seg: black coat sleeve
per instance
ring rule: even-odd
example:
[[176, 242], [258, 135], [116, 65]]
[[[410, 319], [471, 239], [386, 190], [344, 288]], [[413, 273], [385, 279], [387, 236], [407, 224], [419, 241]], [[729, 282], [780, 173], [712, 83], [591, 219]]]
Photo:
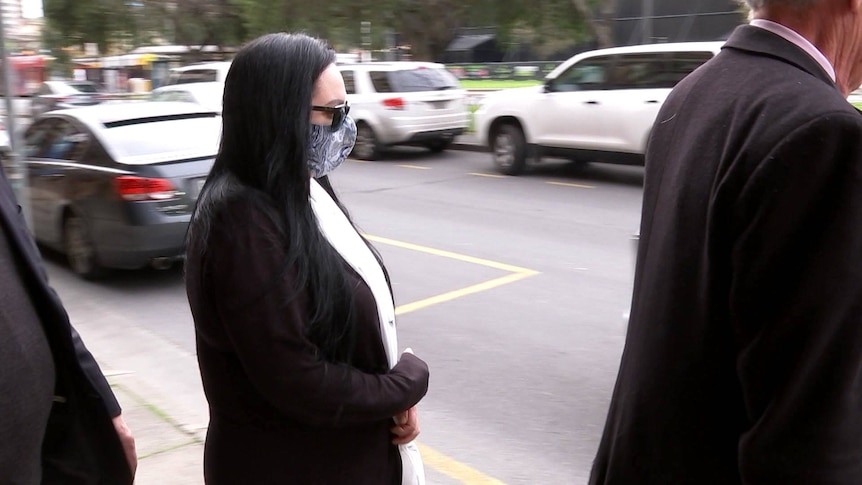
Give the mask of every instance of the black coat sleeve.
[[109, 415], [113, 418], [121, 414], [121, 408], [106, 379], [95, 359], [86, 347], [77, 331], [70, 324], [70, 328], [76, 357], [83, 372], [101, 398]]
[[742, 192], [737, 208], [744, 222], [735, 228], [730, 305], [737, 346], [737, 369], [750, 425], [743, 433], [739, 445], [740, 470], [744, 483], [821, 484], [862, 484], [862, 117], [843, 112], [819, 118], [797, 128], [755, 170]]

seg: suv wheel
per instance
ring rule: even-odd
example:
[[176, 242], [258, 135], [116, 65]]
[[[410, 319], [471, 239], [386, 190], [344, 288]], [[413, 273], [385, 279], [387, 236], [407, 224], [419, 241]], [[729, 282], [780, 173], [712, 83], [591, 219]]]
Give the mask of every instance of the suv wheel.
[[520, 128], [512, 124], [504, 124], [494, 131], [491, 142], [491, 148], [494, 163], [501, 172], [508, 175], [517, 175], [522, 173], [526, 167], [527, 149], [524, 134]]
[[351, 153], [356, 159], [373, 161], [380, 157], [381, 147], [371, 126], [364, 122], [357, 125], [357, 135], [355, 144]]
[[78, 275], [85, 279], [96, 279], [104, 274], [104, 269], [98, 264], [95, 247], [90, 240], [85, 223], [81, 218], [74, 214], [69, 214], [64, 221], [64, 249], [70, 268]]

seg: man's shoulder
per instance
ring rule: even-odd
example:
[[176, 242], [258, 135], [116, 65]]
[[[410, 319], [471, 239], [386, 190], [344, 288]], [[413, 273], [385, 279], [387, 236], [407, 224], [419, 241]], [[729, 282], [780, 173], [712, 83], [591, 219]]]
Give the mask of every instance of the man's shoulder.
[[[781, 126], [781, 130], [829, 115], [846, 114], [851, 122], [857, 116], [862, 116], [843, 96], [835, 85], [793, 64], [780, 59], [767, 56], [724, 51], [692, 75], [680, 83], [668, 99], [672, 103], [691, 105], [693, 100], [700, 100], [694, 103], [698, 108], [713, 111], [724, 116], [728, 115], [759, 118], [751, 120], [751, 127], [774, 128]], [[769, 124], [765, 125], [758, 120], [768, 120]]]

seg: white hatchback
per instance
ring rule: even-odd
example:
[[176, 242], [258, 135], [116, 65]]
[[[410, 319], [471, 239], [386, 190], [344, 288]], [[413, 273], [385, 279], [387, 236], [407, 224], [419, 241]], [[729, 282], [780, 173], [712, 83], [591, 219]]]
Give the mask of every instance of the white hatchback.
[[642, 165], [647, 141], [659, 109], [675, 84], [720, 51], [723, 42], [694, 42], [641, 45], [597, 50], [575, 55], [548, 74], [542, 86], [502, 90], [486, 96], [476, 114], [476, 132], [481, 144], [488, 146], [493, 154], [493, 161], [501, 172], [514, 176], [524, 171], [528, 162], [538, 162], [542, 156], [555, 156], [577, 160]]
[[455, 138], [466, 130], [469, 120], [466, 90], [461, 88], [458, 80], [440, 63], [396, 61], [343, 64], [338, 66], [344, 79], [350, 105], [350, 115], [357, 124], [357, 141], [352, 153], [353, 157], [365, 160], [376, 160], [387, 146], [400, 145], [410, 145], [423, 146], [435, 152], [444, 151]]

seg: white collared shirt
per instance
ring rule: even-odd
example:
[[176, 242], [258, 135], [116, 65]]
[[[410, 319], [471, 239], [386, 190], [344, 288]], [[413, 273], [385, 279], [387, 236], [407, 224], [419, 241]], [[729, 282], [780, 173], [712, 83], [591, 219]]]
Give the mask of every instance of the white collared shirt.
[[821, 51], [807, 39], [795, 31], [781, 24], [765, 19], [755, 19], [750, 21], [750, 25], [769, 31], [781, 37], [799, 47], [812, 57], [823, 69], [835, 83], [836, 79], [835, 70], [831, 63]]

